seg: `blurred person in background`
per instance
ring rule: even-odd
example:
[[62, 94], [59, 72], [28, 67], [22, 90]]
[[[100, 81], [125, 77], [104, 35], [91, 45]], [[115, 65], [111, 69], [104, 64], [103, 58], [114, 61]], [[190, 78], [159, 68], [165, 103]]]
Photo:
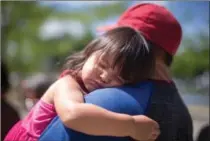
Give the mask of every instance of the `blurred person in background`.
[[53, 76], [49, 76], [43, 73], [38, 73], [28, 77], [28, 78], [22, 81], [21, 86], [22, 87], [25, 99], [25, 105], [28, 111], [33, 107], [46, 91], [55, 80], [56, 79], [51, 77]]
[[[141, 89], [136, 89], [131, 85], [130, 89], [126, 91], [121, 86], [116, 92], [115, 88], [109, 89], [109, 96], [104, 89], [94, 91], [85, 97], [85, 102], [95, 104], [116, 112], [130, 114], [132, 115], [134, 110], [143, 108], [145, 111], [138, 114], [143, 114], [157, 121], [160, 125], [161, 134], [157, 139], [157, 141], [193, 141], [192, 118], [175, 85], [170, 74], [170, 68], [173, 61], [173, 57], [176, 53], [179, 47], [182, 37], [182, 31], [181, 26], [174, 16], [165, 8], [155, 4], [146, 3], [142, 4], [138, 4], [127, 9], [121, 16], [116, 24], [116, 25], [99, 28], [102, 31], [108, 31], [111, 29], [122, 26], [128, 26], [140, 31], [154, 50], [155, 50], [156, 68], [155, 75], [148, 81], [142, 84]], [[69, 141], [76, 141], [80, 140], [85, 141], [128, 141], [131, 139], [125, 138], [119, 138], [95, 136], [88, 136], [65, 127], [57, 116], [50, 124], [42, 135], [40, 141], [56, 140]], [[131, 106], [134, 102], [133, 99], [137, 100], [140, 105]], [[126, 106], [119, 104], [123, 102]]]
[[20, 120], [20, 118], [17, 111], [8, 103], [6, 98], [7, 98], [8, 91], [10, 90], [9, 73], [7, 69], [7, 68], [6, 64], [2, 61], [1, 62], [1, 114], [1, 140], [3, 140], [7, 133], [10, 129], [16, 122]]

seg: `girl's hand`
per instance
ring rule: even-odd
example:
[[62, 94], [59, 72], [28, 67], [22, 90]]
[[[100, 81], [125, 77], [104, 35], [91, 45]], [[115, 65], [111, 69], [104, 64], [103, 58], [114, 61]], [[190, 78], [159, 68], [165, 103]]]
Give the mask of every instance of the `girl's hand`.
[[133, 124], [134, 124], [131, 134], [131, 137], [137, 140], [143, 140], [147, 141], [148, 140], [152, 141], [156, 139], [159, 136], [160, 132], [159, 126], [157, 122], [143, 115], [140, 115], [136, 116], [132, 116], [134, 120]]

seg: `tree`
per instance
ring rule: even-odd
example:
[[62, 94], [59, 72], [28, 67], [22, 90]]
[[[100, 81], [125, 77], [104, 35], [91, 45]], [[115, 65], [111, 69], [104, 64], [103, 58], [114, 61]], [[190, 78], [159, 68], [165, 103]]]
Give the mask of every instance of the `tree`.
[[199, 34], [201, 35], [198, 35], [197, 42], [188, 40], [188, 42], [185, 42], [184, 47], [185, 47], [185, 51], [182, 53], [176, 56], [175, 57], [174, 62], [172, 68], [173, 75], [176, 77], [184, 79], [194, 78], [195, 77], [209, 71], [209, 42], [208, 35], [203, 34]]
[[[53, 9], [40, 7], [38, 3], [37, 2], [21, 1], [4, 1], [2, 2], [1, 3], [2, 11], [2, 15], [1, 34], [2, 32], [1, 40], [1, 44], [2, 58], [6, 60], [10, 68], [16, 69], [21, 71], [25, 68], [26, 68], [28, 64], [23, 63], [24, 59], [24, 55], [28, 52], [24, 52], [25, 48], [24, 46], [26, 42], [30, 42], [29, 46], [35, 42], [39, 42], [39, 38], [37, 37], [37, 33], [40, 26], [49, 14], [53, 13]], [[11, 52], [13, 50], [17, 51], [13, 57], [9, 56], [8, 56], [7, 52]], [[14, 46], [12, 46], [12, 49], [8, 47], [12, 44], [10, 43], [14, 43]]]
[[[20, 2], [10, 1], [1, 2], [2, 12], [2, 17], [3, 21], [1, 27], [2, 34], [1, 38], [2, 44], [2, 58], [6, 60], [11, 71], [16, 71], [25, 73], [39, 70], [43, 71], [43, 66], [48, 65], [45, 60], [56, 60], [54, 58], [64, 58], [67, 54], [83, 48], [87, 42], [91, 40], [94, 37], [91, 33], [90, 28], [93, 22], [99, 17], [98, 21], [99, 20], [105, 19], [108, 17], [113, 16], [120, 13], [124, 10], [126, 3], [119, 3], [117, 4], [94, 7], [80, 11], [66, 12], [58, 11], [51, 7], [41, 6], [39, 2], [19, 1]], [[75, 38], [69, 35], [64, 35], [63, 37], [54, 39], [44, 40], [39, 36], [39, 30], [41, 25], [47, 20], [53, 17], [62, 20], [68, 19], [80, 21], [86, 27], [84, 36], [79, 39], [75, 39]]]

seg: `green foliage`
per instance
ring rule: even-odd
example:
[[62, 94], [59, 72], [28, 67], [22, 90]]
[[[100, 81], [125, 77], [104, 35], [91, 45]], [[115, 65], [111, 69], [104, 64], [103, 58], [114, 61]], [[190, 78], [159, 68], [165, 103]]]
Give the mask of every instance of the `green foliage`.
[[[2, 37], [1, 36], [2, 45], [1, 50], [2, 48], [2, 58], [6, 60], [7, 60], [8, 66], [13, 70], [26, 72], [33, 69], [34, 68], [28, 64], [30, 63], [23, 63], [26, 61], [24, 57], [24, 55], [28, 53], [24, 51], [26, 46], [25, 44], [26, 42], [31, 43], [27, 46], [32, 49], [32, 53], [35, 49], [33, 47], [38, 45], [40, 40], [37, 34], [39, 30], [40, 25], [44, 23], [43, 22], [47, 16], [53, 12], [53, 9], [40, 7], [37, 2], [17, 1], [6, 1], [2, 2], [2, 21], [3, 25], [1, 25]], [[14, 42], [16, 46], [11, 49], [16, 50], [16, 55], [12, 58], [7, 54], [8, 50], [8, 45], [12, 42]], [[33, 64], [33, 59], [31, 63], [29, 64]]]
[[209, 71], [209, 41], [208, 36], [200, 35], [200, 37], [198, 39], [199, 43], [196, 44], [196, 43], [192, 41], [190, 42], [186, 42], [185, 45], [185, 50], [182, 54], [175, 56], [174, 62], [172, 66], [172, 71], [174, 76], [180, 78], [192, 78], [205, 72]]
[[[65, 57], [76, 51], [81, 50], [93, 37], [90, 30], [93, 21], [107, 19], [110, 15], [113, 16], [122, 12], [125, 8], [126, 2], [117, 4], [100, 6], [82, 10], [83, 11], [62, 12], [58, 11], [51, 7], [43, 6], [40, 5], [39, 2], [25, 1], [5, 1], [1, 3], [3, 24], [1, 25], [2, 37], [1, 36], [2, 46], [1, 50], [2, 52], [2, 58], [7, 61], [10, 70], [25, 73], [30, 72], [41, 71], [45, 68], [52, 69], [57, 69], [55, 64], [57, 60], [63, 61]], [[79, 39], [69, 35], [65, 35], [60, 38], [53, 38], [48, 40], [44, 40], [40, 38], [39, 34], [41, 25], [49, 19], [49, 18], [53, 18], [63, 20], [75, 20], [81, 22], [85, 27], [85, 34]], [[12, 56], [10, 52], [15, 52]], [[11, 48], [11, 42], [13, 45]]]
[[95, 7], [89, 7], [89, 8], [78, 11], [64, 12], [58, 12], [51, 16], [58, 18], [62, 20], [63, 19], [67, 19], [69, 17], [70, 19], [80, 21], [86, 25], [90, 26], [93, 22], [95, 22], [99, 20], [105, 20], [111, 17], [117, 16], [121, 14], [126, 8], [129, 2], [124, 2], [126, 1], [122, 2], [121, 2], [110, 5], [103, 5]]

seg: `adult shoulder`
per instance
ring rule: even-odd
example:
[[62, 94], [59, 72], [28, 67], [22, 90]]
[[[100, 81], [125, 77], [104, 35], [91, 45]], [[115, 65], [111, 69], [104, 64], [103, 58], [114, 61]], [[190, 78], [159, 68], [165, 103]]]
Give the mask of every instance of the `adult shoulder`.
[[103, 107], [109, 110], [116, 112], [131, 114], [131, 115], [136, 114], [143, 114], [147, 106], [153, 91], [153, 83], [149, 81], [145, 81], [147, 82], [143, 82], [131, 85], [123, 86], [115, 88], [108, 88], [100, 89], [96, 90], [85, 96], [85, 102], [88, 103], [92, 103]]
[[136, 114], [141, 114], [143, 111], [143, 107], [142, 109], [141, 105], [136, 97], [133, 96], [136, 90], [135, 89], [131, 89], [127, 90], [122, 88], [106, 88], [102, 89], [96, 90], [85, 96], [85, 102], [87, 103], [91, 103], [102, 107], [109, 110], [120, 113], [124, 113], [133, 115]]

